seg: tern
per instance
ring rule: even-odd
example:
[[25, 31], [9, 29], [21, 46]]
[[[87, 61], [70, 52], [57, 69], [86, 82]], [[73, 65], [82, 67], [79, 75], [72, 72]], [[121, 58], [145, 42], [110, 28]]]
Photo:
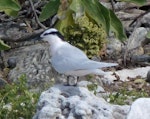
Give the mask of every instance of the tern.
[[40, 36], [41, 37], [43, 41], [47, 41], [50, 45], [49, 50], [50, 48], [51, 62], [52, 66], [58, 73], [63, 74], [67, 76], [75, 76], [79, 77], [80, 76], [84, 76], [90, 74], [102, 75], [106, 75], [106, 72], [102, 71], [101, 68], [108, 67], [116, 66], [119, 64], [115, 63], [112, 63], [100, 62], [89, 59], [83, 51], [76, 47], [72, 45], [65, 41], [63, 36], [58, 30], [54, 28], [51, 28], [43, 32]]

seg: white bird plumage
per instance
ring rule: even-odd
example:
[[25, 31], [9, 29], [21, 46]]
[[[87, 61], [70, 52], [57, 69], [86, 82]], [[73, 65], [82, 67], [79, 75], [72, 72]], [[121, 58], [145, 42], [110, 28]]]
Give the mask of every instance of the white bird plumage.
[[76, 47], [73, 46], [67, 42], [62, 40], [61, 38], [63, 37], [59, 32], [59, 31], [53, 28], [51, 28], [42, 33], [40, 37], [45, 41], [49, 42], [50, 46], [51, 61], [53, 68], [58, 72], [62, 74], [76, 76], [83, 76], [88, 74], [105, 75], [105, 72], [101, 70], [101, 68], [106, 67], [116, 66], [119, 64], [115, 63], [111, 63], [99, 62], [91, 60], [85, 55], [85, 53]]

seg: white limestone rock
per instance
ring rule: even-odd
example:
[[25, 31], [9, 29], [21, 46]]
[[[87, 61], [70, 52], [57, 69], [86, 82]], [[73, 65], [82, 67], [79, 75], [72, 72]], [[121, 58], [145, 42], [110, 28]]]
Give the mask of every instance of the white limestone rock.
[[138, 99], [134, 102], [133, 103], [131, 106], [130, 112], [129, 113], [127, 117], [127, 119], [150, 119], [150, 98], [140, 98]]
[[138, 27], [140, 28], [136, 28], [133, 32], [131, 36], [129, 37], [127, 47], [128, 51], [131, 50], [132, 50], [141, 46], [143, 45], [141, 44], [145, 41], [145, 37], [147, 33], [147, 32], [146, 28], [142, 27]]
[[96, 96], [86, 88], [84, 87], [74, 86], [70, 86], [56, 85], [46, 91], [43, 92], [40, 97], [37, 108], [37, 111], [33, 118], [34, 119], [125, 119], [126, 116], [129, 110], [129, 106], [125, 106], [113, 105], [108, 103], [102, 98]]
[[[131, 69], [124, 69], [116, 71], [115, 72], [115, 73], [119, 78], [121, 81], [128, 81], [130, 77], [131, 78], [136, 78], [138, 76], [142, 77], [140, 78], [145, 78], [146, 79], [148, 71], [150, 70], [150, 66], [145, 66], [147, 67], [142, 67]], [[112, 73], [113, 72], [108, 72], [107, 71], [108, 75], [105, 75], [103, 79], [104, 80], [108, 82], [112, 82], [113, 84], [113, 81], [117, 80], [117, 77], [115, 75], [111, 75]]]

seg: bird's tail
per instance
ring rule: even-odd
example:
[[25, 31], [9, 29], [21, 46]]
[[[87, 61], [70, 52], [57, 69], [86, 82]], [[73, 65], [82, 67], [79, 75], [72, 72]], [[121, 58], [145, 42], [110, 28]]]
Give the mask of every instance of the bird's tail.
[[108, 67], [117, 66], [119, 64], [115, 63], [110, 63], [100, 62], [100, 63], [103, 69], [103, 67]]
[[91, 69], [91, 73], [98, 75], [102, 75], [100, 76], [106, 75], [106, 72], [105, 72], [100, 69]]
[[82, 64], [85, 66], [81, 66], [85, 68], [83, 69], [99, 69], [97, 68], [101, 69], [99, 68], [110, 67], [119, 65], [116, 63], [112, 63], [100, 62], [89, 60], [89, 61], [85, 63], [87, 64]]

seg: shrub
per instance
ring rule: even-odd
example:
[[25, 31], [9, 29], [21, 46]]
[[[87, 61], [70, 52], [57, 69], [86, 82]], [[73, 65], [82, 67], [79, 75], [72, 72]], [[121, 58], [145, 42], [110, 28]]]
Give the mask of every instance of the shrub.
[[36, 105], [39, 95], [39, 93], [30, 92], [27, 86], [26, 80], [26, 76], [25, 75], [21, 75], [19, 79], [15, 83], [7, 84], [0, 90], [0, 118], [3, 119], [19, 119], [17, 118], [29, 119], [33, 116], [36, 110]]

